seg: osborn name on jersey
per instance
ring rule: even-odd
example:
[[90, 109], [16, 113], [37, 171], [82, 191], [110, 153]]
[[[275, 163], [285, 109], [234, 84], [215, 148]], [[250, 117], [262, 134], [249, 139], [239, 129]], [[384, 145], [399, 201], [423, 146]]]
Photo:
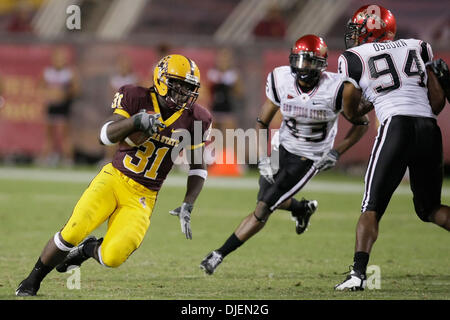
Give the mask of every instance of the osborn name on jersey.
[[425, 64], [433, 60], [433, 55], [431, 47], [428, 43], [415, 39], [401, 39], [380, 43], [367, 43], [348, 49], [338, 58], [338, 72], [344, 75], [356, 88], [360, 88], [365, 99], [374, 105], [376, 114], [381, 124], [389, 117], [397, 115], [405, 115], [435, 118], [428, 99], [428, 90], [426, 84], [428, 79]]

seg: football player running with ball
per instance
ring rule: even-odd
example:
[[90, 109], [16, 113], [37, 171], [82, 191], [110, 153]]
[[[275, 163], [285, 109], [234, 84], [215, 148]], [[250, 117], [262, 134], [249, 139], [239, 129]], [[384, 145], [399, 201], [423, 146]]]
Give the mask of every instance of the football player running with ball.
[[[264, 227], [271, 213], [277, 209], [293, 210], [293, 217], [296, 222], [296, 231], [300, 234], [306, 229], [310, 217], [317, 207], [317, 201], [298, 201], [292, 198], [297, 193], [319, 172], [333, 167], [341, 155], [361, 138], [367, 130], [368, 116], [362, 116], [353, 120], [353, 125], [343, 140], [334, 147], [334, 142], [337, 131], [338, 117], [342, 110], [344, 81], [339, 74], [325, 71], [327, 64], [327, 47], [322, 38], [314, 35], [306, 35], [296, 40], [289, 57], [290, 65], [275, 68], [267, 77], [266, 90], [267, 99], [257, 120], [257, 130], [266, 129], [277, 112], [281, 112], [283, 119], [279, 132], [279, 170], [274, 174], [270, 159], [263, 154], [265, 141], [259, 140], [259, 149], [260, 189], [258, 195], [256, 209], [246, 217], [221, 247], [209, 253], [201, 263], [200, 267], [208, 274], [212, 274], [224, 258]], [[298, 211], [292, 208], [298, 206]]]
[[[444, 90], [448, 90], [449, 82], [448, 69], [443, 61], [432, 62], [433, 56], [431, 46], [425, 42], [415, 39], [404, 39], [394, 40], [396, 29], [396, 22], [394, 16], [389, 10], [377, 5], [370, 5], [359, 8], [350, 20], [345, 38], [348, 49], [339, 58], [339, 72], [349, 77], [349, 82], [345, 82], [344, 93], [356, 101], [362, 96], [373, 105], [380, 124], [369, 161], [365, 177], [365, 187], [361, 211], [356, 230], [356, 242], [352, 270], [343, 282], [335, 286], [335, 290], [363, 290], [366, 283], [366, 271], [372, 247], [378, 236], [379, 223], [388, 205], [392, 195], [398, 186], [408, 168], [415, 212], [422, 221], [431, 222], [450, 231], [450, 207], [441, 204], [441, 192], [443, 180], [443, 149], [441, 132], [436, 120], [437, 115], [441, 112], [445, 104]], [[363, 114], [355, 104], [344, 105], [344, 113], [350, 120]], [[425, 66], [430, 63], [430, 70]]]
[[[28, 277], [22, 281], [16, 291], [17, 296], [35, 296], [40, 287], [40, 283], [48, 273], [56, 267], [57, 271], [64, 272], [75, 266], [80, 266], [86, 259], [93, 258], [101, 264], [108, 267], [119, 267], [139, 247], [149, 227], [152, 213], [158, 193], [174, 163], [171, 152], [180, 141], [173, 135], [174, 131], [186, 130], [194, 137], [194, 128], [202, 131], [198, 136], [207, 139], [212, 120], [209, 111], [195, 103], [200, 85], [200, 71], [193, 61], [181, 55], [170, 55], [161, 59], [154, 70], [154, 86], [150, 88], [129, 85], [119, 89], [112, 104], [113, 114], [101, 129], [100, 140], [105, 145], [120, 144], [111, 164], [106, 164], [92, 181], [77, 203], [71, 216], [63, 228], [49, 240]], [[191, 161], [185, 197], [181, 206], [174, 210], [180, 219], [181, 229], [187, 239], [192, 239], [190, 217], [194, 203], [202, 188], [207, 175], [206, 166], [202, 157], [197, 164]], [[107, 232], [100, 240], [88, 235], [107, 220]], [[189, 152], [193, 157], [199, 152], [203, 155], [204, 141], [190, 145], [193, 152]]]

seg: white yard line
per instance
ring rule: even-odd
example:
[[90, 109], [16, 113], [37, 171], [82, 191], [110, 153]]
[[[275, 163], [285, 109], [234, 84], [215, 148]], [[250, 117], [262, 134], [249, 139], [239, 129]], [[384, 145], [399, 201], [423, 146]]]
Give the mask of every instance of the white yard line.
[[[38, 181], [49, 182], [80, 183], [89, 183], [97, 173], [93, 171], [66, 171], [60, 170], [29, 168], [4, 167], [0, 169], [0, 180]], [[320, 181], [314, 181], [314, 179], [305, 186], [304, 191], [311, 191], [338, 194], [363, 194], [363, 183], [352, 182]], [[210, 188], [225, 189], [237, 189], [258, 190], [258, 178], [248, 178], [250, 177], [240, 178], [213, 177], [209, 176], [204, 187]], [[182, 187], [186, 186], [186, 177], [179, 175], [169, 176], [163, 186], [178, 187]], [[413, 195], [408, 185], [400, 185], [397, 189], [395, 193], [405, 195]], [[450, 195], [450, 187], [443, 187], [442, 191], [443, 195]]]

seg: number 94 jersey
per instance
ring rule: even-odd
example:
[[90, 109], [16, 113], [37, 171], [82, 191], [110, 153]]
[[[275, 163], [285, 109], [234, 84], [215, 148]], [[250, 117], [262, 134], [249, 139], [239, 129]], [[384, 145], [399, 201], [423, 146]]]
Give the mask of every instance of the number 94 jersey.
[[341, 110], [342, 104], [343, 79], [340, 74], [328, 72], [323, 72], [318, 84], [314, 88], [308, 92], [303, 92], [297, 83], [295, 75], [291, 71], [290, 66], [282, 66], [276, 68], [268, 75], [266, 85], [266, 94], [267, 98], [280, 108], [283, 120], [279, 130], [279, 142], [286, 150], [293, 154], [305, 157], [314, 161], [318, 160], [333, 147], [334, 141], [337, 131], [338, 116]]
[[397, 115], [417, 116], [435, 118], [428, 100], [426, 83], [427, 79], [425, 64], [433, 59], [431, 46], [425, 42], [415, 39], [398, 39], [400, 40], [375, 43], [368, 43], [346, 50], [338, 59], [338, 72], [347, 77], [349, 81], [362, 90], [364, 98], [373, 104], [379, 121], [383, 123], [387, 118]]

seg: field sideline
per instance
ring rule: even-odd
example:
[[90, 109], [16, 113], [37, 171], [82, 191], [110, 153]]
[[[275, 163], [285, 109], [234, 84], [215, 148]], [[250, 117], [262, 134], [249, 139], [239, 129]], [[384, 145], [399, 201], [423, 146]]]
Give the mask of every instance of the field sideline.
[[[79, 287], [74, 284], [72, 275], [52, 272], [43, 283], [37, 297], [30, 299], [81, 299], [96, 300], [101, 299], [204, 300], [250, 300], [271, 299], [275, 300], [372, 299], [450, 299], [450, 250], [448, 232], [431, 224], [423, 223], [415, 216], [409, 184], [402, 184], [397, 190], [380, 225], [380, 234], [369, 263], [381, 267], [381, 289], [355, 293], [333, 292], [333, 286], [344, 278], [343, 274], [352, 262], [355, 229], [363, 190], [363, 177], [348, 177], [335, 171], [317, 176], [297, 197], [313, 198], [319, 200], [319, 209], [312, 219], [310, 229], [301, 236], [295, 235], [294, 224], [286, 211], [276, 212], [262, 231], [225, 259], [213, 276], [205, 276], [198, 266], [203, 257], [211, 250], [219, 247], [254, 206], [257, 188], [257, 175], [251, 173], [240, 179], [210, 177], [195, 206], [192, 218], [193, 241], [186, 240], [180, 230], [178, 219], [169, 215], [168, 211], [179, 205], [184, 195], [186, 178], [182, 173], [171, 175], [160, 192], [148, 232], [141, 247], [118, 269], [107, 269], [92, 261], [85, 262], [79, 273]], [[97, 170], [71, 170], [19, 168], [1, 167], [0, 172], [0, 232], [2, 239], [0, 243], [0, 300], [21, 299], [14, 296], [14, 291], [21, 280], [27, 275], [48, 239], [63, 226], [76, 202]], [[444, 182], [442, 202], [450, 204], [450, 179]], [[93, 234], [100, 236], [106, 231], [103, 226]]]

